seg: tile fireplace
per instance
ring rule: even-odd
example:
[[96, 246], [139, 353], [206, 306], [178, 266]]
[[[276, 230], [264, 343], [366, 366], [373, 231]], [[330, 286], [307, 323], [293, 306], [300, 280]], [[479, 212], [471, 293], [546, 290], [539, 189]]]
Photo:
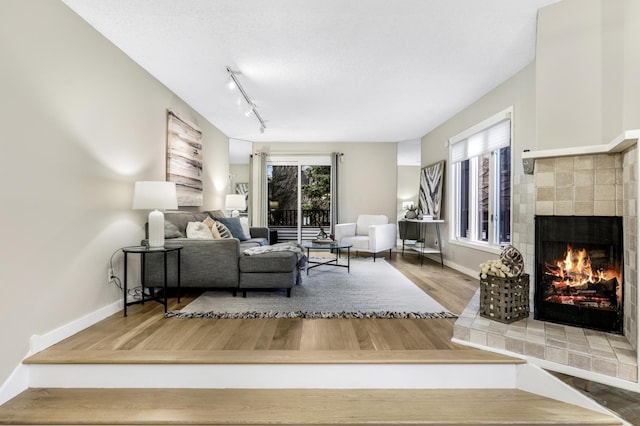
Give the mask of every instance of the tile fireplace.
[[[638, 383], [638, 283], [638, 233], [640, 229], [638, 218], [638, 187], [639, 153], [635, 142], [618, 152], [591, 154], [587, 152], [571, 155], [561, 150], [560, 156], [553, 157], [551, 151], [535, 156], [535, 174], [516, 174], [513, 183], [513, 243], [521, 252], [525, 260], [525, 271], [531, 275], [531, 317], [507, 325], [479, 316], [479, 293], [461, 315], [454, 328], [454, 337], [459, 341], [524, 355], [539, 360], [546, 368], [607, 383], [602, 377], [610, 377], [613, 383]], [[556, 248], [538, 249], [536, 242], [537, 217], [560, 216], [571, 222], [582, 216], [599, 217], [616, 217], [623, 222], [621, 298], [615, 300], [622, 305], [622, 333], [601, 331], [586, 327], [566, 325], [555, 321], [535, 319], [535, 298], [536, 250], [542, 250], [557, 253], [547, 262], [557, 267], [556, 258], [567, 259], [567, 241], [572, 241], [571, 249], [578, 252], [584, 247], [592, 262], [597, 258], [595, 269], [601, 268], [602, 249], [578, 238], [551, 242]], [[585, 232], [577, 232], [579, 238]]]

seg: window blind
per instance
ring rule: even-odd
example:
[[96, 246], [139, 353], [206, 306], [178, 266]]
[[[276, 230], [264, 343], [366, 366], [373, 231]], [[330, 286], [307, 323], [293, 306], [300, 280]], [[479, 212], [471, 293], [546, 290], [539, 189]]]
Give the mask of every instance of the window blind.
[[489, 153], [498, 149], [509, 146], [511, 141], [511, 128], [510, 119], [506, 119], [466, 138], [459, 141], [452, 145], [451, 150], [451, 159], [452, 163], [463, 161], [483, 154]]

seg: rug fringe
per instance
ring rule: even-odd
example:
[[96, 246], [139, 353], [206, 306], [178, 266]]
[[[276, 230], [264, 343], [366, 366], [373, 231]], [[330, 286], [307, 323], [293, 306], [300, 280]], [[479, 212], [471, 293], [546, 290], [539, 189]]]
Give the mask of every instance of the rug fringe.
[[239, 313], [219, 312], [201, 312], [185, 313], [178, 311], [170, 311], [165, 313], [165, 317], [170, 318], [174, 317], [186, 319], [195, 318], [226, 319], [253, 319], [276, 318], [292, 318], [315, 319], [333, 319], [337, 318], [348, 319], [371, 319], [375, 318], [388, 319], [423, 319], [446, 318], [458, 318], [458, 316], [450, 312], [445, 311], [439, 312], [400, 312], [390, 311], [368, 312], [304, 312], [300, 311], [292, 312], [243, 312]]

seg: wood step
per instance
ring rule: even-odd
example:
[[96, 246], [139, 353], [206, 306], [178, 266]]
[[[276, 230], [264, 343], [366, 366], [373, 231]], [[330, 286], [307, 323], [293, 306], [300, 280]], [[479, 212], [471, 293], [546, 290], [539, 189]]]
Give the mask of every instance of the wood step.
[[23, 364], [198, 364], [374, 364], [524, 364], [525, 360], [495, 353], [470, 348], [466, 350], [434, 350], [336, 351], [254, 350], [154, 350], [137, 351], [121, 350], [93, 350], [57, 349], [53, 347], [24, 359]]
[[34, 388], [24, 392], [0, 407], [0, 424], [47, 425], [59, 424], [76, 425], [268, 425], [431, 425], [438, 424], [475, 425], [531, 424], [542, 425], [621, 425], [614, 417], [514, 389], [468, 390], [407, 390], [371, 389], [367, 390], [239, 389], [85, 389]]

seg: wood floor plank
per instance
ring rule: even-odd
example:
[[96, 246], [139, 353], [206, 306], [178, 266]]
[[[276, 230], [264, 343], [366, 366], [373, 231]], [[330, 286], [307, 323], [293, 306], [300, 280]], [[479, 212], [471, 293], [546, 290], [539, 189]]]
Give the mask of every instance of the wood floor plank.
[[242, 320], [235, 320], [223, 319], [218, 321], [217, 333], [215, 334], [215, 338], [211, 339], [211, 341], [205, 344], [205, 349], [214, 350], [224, 350], [228, 343], [230, 339], [232, 339], [237, 331], [240, 327], [242, 323]]
[[[194, 336], [194, 341], [192, 345], [192, 350], [206, 350], [210, 348], [212, 343], [217, 341], [220, 335], [222, 335], [225, 329], [225, 320], [215, 320], [208, 322], [202, 322], [199, 335]], [[173, 345], [165, 347], [165, 349], [171, 348], [176, 349]]]
[[356, 320], [357, 324], [361, 328], [363, 333], [366, 333], [367, 339], [371, 345], [373, 349], [381, 351], [391, 350], [391, 347], [387, 341], [385, 336], [383, 332], [379, 326], [379, 322], [374, 320], [363, 319], [361, 320]]
[[300, 342], [299, 347], [301, 351], [312, 351], [318, 349], [319, 331], [319, 327], [320, 321], [316, 320], [310, 321], [301, 321], [302, 331], [300, 338]]
[[401, 320], [397, 323], [392, 323], [385, 319], [374, 319], [374, 321], [384, 336], [389, 348], [393, 350], [402, 350], [407, 348], [409, 339], [405, 334], [404, 328], [401, 323], [405, 320]]
[[271, 344], [275, 339], [275, 335], [277, 331], [278, 327], [278, 321], [281, 319], [275, 318], [265, 320], [262, 332], [255, 343], [253, 350], [267, 350], [271, 348]]
[[361, 350], [362, 348], [360, 347], [356, 332], [353, 326], [353, 322], [347, 319], [341, 319], [338, 324], [340, 329], [340, 333], [343, 338], [345, 350]]
[[208, 390], [196, 389], [31, 389], [10, 401], [0, 409], [0, 424], [96, 424], [127, 425], [131, 424], [212, 425], [406, 425], [456, 424], [461, 425], [511, 424], [562, 425], [620, 425], [613, 417], [521, 391], [509, 389], [456, 390], [349, 390], [339, 389], [323, 390], [289, 389], [282, 390], [238, 389]]
[[248, 350], [254, 348], [264, 329], [267, 322], [253, 319], [243, 319], [238, 321], [238, 326], [233, 334], [227, 342], [224, 347], [225, 350]]
[[303, 325], [305, 321], [294, 319], [285, 318], [283, 319], [278, 319], [276, 331], [273, 337], [273, 339], [268, 348], [272, 350], [284, 349], [293, 350], [299, 350], [301, 346], [301, 341], [303, 334]]

